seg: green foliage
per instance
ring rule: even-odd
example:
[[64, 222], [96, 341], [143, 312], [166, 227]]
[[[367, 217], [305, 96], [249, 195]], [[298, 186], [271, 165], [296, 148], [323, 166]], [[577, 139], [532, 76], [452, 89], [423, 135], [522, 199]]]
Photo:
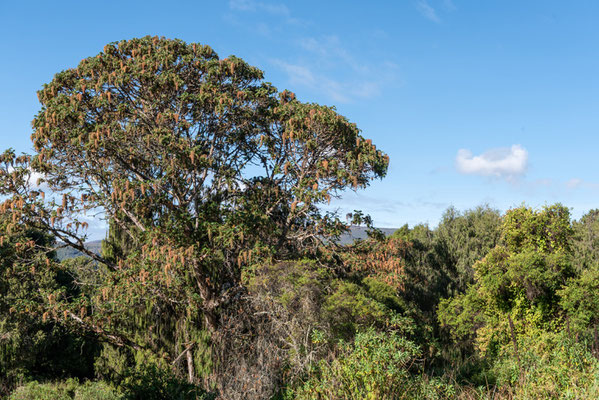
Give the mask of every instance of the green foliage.
[[599, 397], [599, 360], [589, 351], [584, 343], [577, 342], [564, 331], [558, 333], [539, 331], [532, 331], [519, 337], [518, 343], [521, 350], [518, 363], [514, 353], [506, 349], [499, 356], [492, 369], [497, 378], [497, 382], [500, 386], [513, 388], [513, 398], [524, 399], [590, 399]]
[[215, 399], [215, 395], [208, 393], [199, 387], [177, 378], [166, 370], [152, 367], [148, 367], [143, 371], [135, 373], [127, 377], [120, 387], [124, 394], [124, 399], [137, 400], [206, 400]]
[[380, 327], [385, 325], [392, 315], [387, 307], [371, 298], [367, 297], [368, 292], [358, 285], [348, 282], [336, 281], [333, 285], [332, 292], [326, 299], [323, 305], [323, 318], [330, 323], [333, 336], [347, 339], [353, 337], [360, 326], [365, 327], [378, 325]]
[[[101, 243], [101, 256], [110, 263], [118, 263], [118, 259], [126, 259], [129, 253], [135, 250], [136, 247], [134, 239], [129, 235], [130, 230], [136, 228], [133, 226], [127, 226], [126, 230], [113, 219], [109, 224], [106, 238]], [[126, 220], [126, 216], [119, 216], [119, 220]]]
[[394, 332], [384, 333], [376, 332], [373, 328], [357, 334], [353, 342], [340, 342], [338, 352], [331, 360], [322, 360], [309, 370], [306, 379], [295, 387], [287, 390], [284, 398], [295, 399], [432, 399], [450, 398], [455, 392], [454, 388], [438, 379], [420, 379], [409, 370], [414, 366], [421, 353], [418, 346]]
[[[232, 338], [215, 348], [219, 356], [201, 351], [200, 342], [209, 348], [209, 337], [187, 325], [173, 326], [159, 320], [161, 312], [152, 305], [128, 311], [127, 324], [136, 343], [163, 341], [162, 347], [174, 346], [182, 356], [174, 368], [154, 350], [105, 344], [100, 357], [96, 357], [95, 372], [113, 384], [118, 384], [118, 391], [107, 382], [28, 384], [11, 394], [17, 398], [91, 398], [106, 399], [167, 398], [215, 398], [197, 386], [186, 382], [184, 337], [197, 343], [192, 358], [196, 374], [205, 374], [202, 365], [212, 365], [212, 373], [231, 377], [221, 380], [217, 390], [226, 398], [269, 398], [276, 393], [285, 398], [435, 398], [592, 398], [598, 396], [599, 372], [594, 352], [599, 349], [597, 327], [599, 280], [596, 264], [574, 259], [573, 254], [582, 248], [577, 222], [571, 226], [567, 210], [558, 205], [535, 211], [524, 207], [509, 211], [503, 219], [500, 232], [496, 232], [494, 213], [480, 211], [455, 214], [434, 231], [423, 225], [399, 230], [391, 239], [372, 238], [345, 250], [343, 264], [324, 264], [316, 259], [256, 264], [244, 271], [245, 299], [238, 311], [224, 310], [222, 334]], [[80, 297], [93, 299], [113, 279], [107, 267], [84, 258], [67, 260], [44, 280], [35, 281]], [[430, 319], [441, 293], [458, 293], [438, 304], [439, 320], [452, 331], [453, 342]], [[110, 251], [126, 258], [136, 247], [121, 251], [119, 241], [127, 238], [114, 233]], [[31, 366], [24, 365], [23, 369], [11, 368], [13, 379], [37, 377]], [[462, 292], [459, 286], [468, 280], [468, 270], [457, 266], [475, 259], [473, 282]], [[485, 246], [493, 242], [496, 234], [502, 239], [481, 259]], [[14, 246], [3, 254], [18, 267], [20, 258], [9, 258], [17, 250]], [[467, 350], [475, 340], [478, 353]], [[171, 341], [178, 328], [181, 340]], [[54, 368], [61, 363], [56, 359], [49, 359]], [[236, 358], [231, 353], [222, 349], [236, 349]], [[442, 288], [442, 282], [450, 282], [451, 287]], [[47, 376], [60, 376], [55, 369]], [[54, 332], [63, 339], [66, 332]]]
[[486, 373], [488, 381], [496, 382], [506, 397], [527, 399], [550, 398], [596, 398], [599, 392], [599, 363], [594, 353], [597, 343], [596, 325], [598, 278], [596, 267], [585, 257], [575, 258], [573, 254], [591, 250], [588, 242], [581, 244], [581, 230], [592, 236], [592, 214], [581, 224], [571, 223], [568, 210], [559, 204], [536, 211], [523, 207], [508, 211], [503, 219], [501, 241], [485, 258], [474, 265], [475, 281], [464, 293], [441, 302], [438, 315], [442, 323], [450, 327], [455, 338], [474, 337], [484, 358], [478, 363], [482, 369], [485, 361], [491, 364]]
[[344, 254], [347, 266], [359, 276], [355, 279], [368, 289], [369, 296], [393, 310], [414, 320], [417, 326], [411, 339], [422, 345], [429, 370], [440, 372], [450, 363], [463, 363], [462, 358], [472, 353], [472, 342], [468, 340], [457, 343], [451, 341], [446, 332], [440, 327], [437, 316], [438, 305], [443, 298], [461, 294], [474, 279], [472, 264], [482, 259], [499, 241], [501, 220], [499, 212], [483, 206], [461, 213], [450, 207], [445, 213], [437, 229], [431, 229], [426, 225], [417, 225], [410, 229], [406, 224], [385, 240], [367, 240], [351, 246]]
[[479, 349], [483, 352], [496, 351], [498, 347], [515, 341], [515, 337], [527, 327], [536, 327], [540, 329], [551, 329], [560, 323], [560, 312], [558, 292], [573, 274], [571, 246], [572, 231], [568, 209], [557, 204], [537, 212], [524, 207], [508, 211], [502, 223], [502, 241], [481, 261], [475, 264], [475, 283], [468, 288], [466, 293], [444, 302], [440, 306], [439, 317], [442, 323], [452, 327], [455, 335], [462, 336], [476, 334]]
[[[350, 345], [356, 332], [370, 328], [381, 330], [396, 329], [407, 333], [414, 326], [412, 321], [399, 315], [389, 306], [399, 304], [394, 289], [385, 283], [370, 277], [355, 283], [339, 275], [339, 271], [311, 259], [258, 266], [248, 283], [248, 297], [255, 309], [251, 323], [260, 336], [247, 335], [244, 341], [250, 348], [236, 347], [244, 350], [244, 356], [233, 360], [229, 358], [230, 363], [254, 365], [259, 359], [264, 367], [268, 366], [272, 370], [260, 372], [261, 382], [278, 382], [269, 395], [273, 395], [282, 384], [293, 385], [314, 363], [327, 358], [335, 352], [340, 338]], [[239, 327], [225, 332], [230, 337], [241, 336], [243, 330]], [[235, 396], [229, 392], [228, 398], [245, 398], [241, 393]], [[254, 391], [254, 384], [248, 379], [247, 389]], [[261, 349], [256, 353], [252, 352], [254, 348]]]
[[49, 399], [62, 400], [72, 400], [72, 389], [70, 390], [62, 385], [46, 384], [41, 384], [35, 381], [33, 381], [24, 386], [19, 387], [13, 392], [9, 398], [9, 400], [45, 400]]
[[[42, 107], [32, 122], [35, 155], [18, 157], [10, 150], [0, 156], [0, 194], [20, 205], [9, 209], [14, 221], [43, 228], [65, 243], [87, 254], [101, 265], [93, 291], [90, 284], [72, 297], [63, 291], [46, 304], [48, 317], [75, 330], [92, 333], [126, 353], [115, 358], [156, 365], [171, 365], [192, 382], [206, 378], [213, 368], [208, 337], [215, 338], [231, 301], [243, 304], [243, 277], [249, 265], [316, 255], [323, 241], [346, 228], [335, 215], [324, 214], [316, 207], [347, 189], [365, 188], [371, 180], [385, 176], [389, 158], [361, 134], [356, 125], [337, 113], [334, 108], [298, 101], [293, 93], [279, 90], [263, 80], [263, 72], [234, 56], [221, 59], [209, 46], [150, 36], [107, 44], [99, 54], [82, 60], [77, 66], [60, 72], [37, 93]], [[100, 256], [84, 248], [87, 225], [82, 216], [89, 210], [100, 210], [109, 220], [111, 229]], [[44, 190], [33, 190], [27, 182], [33, 172], [41, 174], [50, 193], [46, 200]]]
[[58, 267], [54, 255], [52, 237], [41, 230], [31, 228], [25, 225], [14, 226], [9, 215], [2, 213], [4, 206], [0, 210], [0, 396], [9, 392], [17, 383], [33, 379], [62, 378], [70, 376], [85, 377], [93, 377], [93, 358], [97, 348], [93, 338], [79, 335], [69, 331], [64, 325], [51, 321], [45, 307], [47, 301], [62, 293], [72, 296], [79, 294], [73, 284], [73, 277]]
[[248, 286], [251, 292], [262, 297], [270, 298], [284, 308], [286, 313], [300, 317], [306, 326], [311, 326], [326, 333], [328, 340], [333, 343], [342, 338], [348, 341], [360, 328], [373, 327], [384, 328], [390, 324], [397, 309], [401, 309], [401, 300], [391, 286], [374, 278], [365, 278], [358, 284], [339, 278], [330, 268], [319, 266], [315, 261], [301, 260], [302, 261], [281, 263], [273, 266], [263, 266], [250, 281]]
[[[499, 241], [501, 219], [498, 211], [485, 206], [481, 206], [461, 213], [454, 208], [446, 210], [438, 227], [434, 231], [425, 225], [417, 225], [411, 229], [405, 226], [395, 232], [394, 236], [408, 241], [411, 245], [406, 254], [398, 255], [405, 259], [405, 290], [403, 296], [420, 310], [430, 313], [434, 313], [441, 298], [460, 293], [474, 280], [473, 265], [484, 257]], [[434, 324], [435, 317], [429, 323]]]
[[102, 381], [87, 381], [79, 386], [75, 391], [73, 400], [120, 400], [124, 399], [123, 395], [111, 385]]
[[366, 292], [366, 297], [370, 298], [376, 302], [385, 306], [390, 310], [400, 314], [405, 314], [408, 307], [405, 303], [404, 299], [399, 295], [396, 289], [378, 278], [372, 277], [367, 277], [362, 280], [362, 284]]
[[570, 279], [567, 284], [559, 293], [560, 303], [566, 314], [566, 321], [567, 327], [574, 335], [593, 336], [593, 347], [595, 351], [599, 350], [599, 335], [598, 331], [599, 315], [599, 254], [597, 250], [599, 246], [599, 211], [592, 210], [578, 221], [573, 222], [574, 234], [573, 248], [574, 252], [574, 266], [576, 270], [576, 276]]
[[582, 270], [576, 278], [571, 279], [565, 287], [558, 292], [560, 299], [560, 304], [566, 313], [566, 321], [568, 329], [577, 334], [584, 334], [591, 330], [595, 337], [594, 349], [599, 349], [599, 345], [597, 335], [597, 326], [599, 323], [599, 269], [596, 265], [595, 266]]
[[473, 281], [474, 277], [473, 265], [484, 257], [499, 241], [500, 236], [501, 218], [499, 211], [492, 209], [487, 206], [480, 206], [461, 213], [452, 207], [445, 211], [438, 227], [435, 231], [436, 243], [438, 256], [448, 264], [445, 268], [451, 271], [454, 270], [456, 275], [452, 284], [453, 288], [456, 292], [464, 290], [467, 285]]
[[188, 383], [177, 378], [169, 371], [152, 367], [148, 367], [144, 370], [127, 375], [118, 388], [104, 381], [88, 381], [81, 383], [75, 379], [69, 379], [65, 381], [52, 383], [40, 383], [33, 381], [19, 387], [9, 396], [7, 400], [147, 400], [206, 400], [215, 399], [215, 394], [211, 394], [194, 385]]
[[362, 333], [358, 333], [353, 342], [340, 342], [338, 356], [330, 362], [324, 360], [320, 362], [309, 371], [308, 377], [303, 384], [296, 389], [289, 392], [288, 398], [307, 399], [386, 399], [397, 398], [398, 394], [408, 389], [410, 381], [408, 369], [419, 353], [418, 348], [412, 343], [393, 333], [387, 335], [375, 332], [371, 329]]
[[[205, 377], [211, 372], [212, 365], [209, 333], [198, 326], [185, 321], [181, 324], [174, 324], [168, 315], [159, 315], [162, 311], [152, 302], [147, 302], [141, 306], [123, 311], [122, 319], [126, 321], [122, 328], [137, 343], [150, 344], [144, 348], [135, 348], [124, 346], [115, 346], [109, 343], [104, 343], [102, 351], [95, 361], [95, 368], [97, 376], [109, 379], [113, 382], [119, 383], [132, 371], [139, 373], [150, 367], [162, 369], [168, 366], [164, 356], [157, 351], [161, 348], [175, 348], [179, 355], [192, 341], [194, 345], [191, 354], [193, 372], [199, 377]], [[102, 258], [114, 262], [120, 259], [125, 259], [136, 250], [132, 237], [118, 224], [112, 221], [106, 238], [102, 243]], [[104, 264], [100, 264], [90, 272], [90, 279], [96, 279], [93, 283], [80, 278], [83, 286], [92, 288], [95, 302], [99, 301], [101, 295], [96, 288], [110, 285], [110, 273]], [[178, 362], [174, 364], [174, 369], [179, 377], [188, 376], [189, 365], [186, 358], [180, 358]], [[130, 230], [136, 228], [132, 226]]]
[[573, 225], [574, 233], [574, 244], [573, 244], [576, 263], [576, 266], [580, 271], [597, 265], [599, 258], [599, 209], [593, 209], [586, 214], [578, 221], [574, 221]]
[[110, 385], [104, 382], [98, 381], [99, 382], [90, 381], [80, 384], [76, 379], [71, 379], [66, 381], [57, 383], [47, 383], [41, 384], [35, 381], [29, 383], [16, 389], [7, 400], [105, 400], [123, 400], [124, 398], [122, 394]]

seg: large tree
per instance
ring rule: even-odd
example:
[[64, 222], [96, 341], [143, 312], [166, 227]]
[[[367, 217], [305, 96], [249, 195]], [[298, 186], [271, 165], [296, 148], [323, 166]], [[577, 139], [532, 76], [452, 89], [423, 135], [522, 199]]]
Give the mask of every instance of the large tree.
[[[12, 196], [14, 219], [51, 232], [62, 242], [85, 252], [85, 214], [103, 215], [128, 236], [130, 251], [109, 259], [87, 252], [113, 272], [85, 312], [66, 311], [57, 315], [105, 337], [120, 346], [148, 348], [174, 362], [182, 348], [188, 356], [188, 369], [193, 376], [191, 350], [195, 343], [188, 327], [218, 329], [220, 306], [236, 299], [243, 290], [241, 282], [243, 268], [259, 259], [283, 259], [314, 251], [328, 235], [338, 233], [342, 224], [331, 215], [322, 215], [317, 206], [344, 190], [365, 187], [371, 179], [385, 176], [389, 158], [361, 136], [358, 128], [330, 107], [298, 101], [292, 92], [280, 91], [264, 81], [262, 71], [233, 56], [221, 60], [209, 46], [153, 37], [108, 44], [100, 54], [82, 60], [77, 67], [60, 72], [38, 94], [42, 107], [33, 121], [33, 139], [36, 155], [17, 157], [10, 151], [2, 156], [4, 168], [0, 172], [0, 194]], [[123, 329], [120, 310], [152, 309], [157, 323], [149, 325], [150, 330], [165, 324], [173, 328], [165, 342], [145, 341]], [[31, 174], [41, 174], [50, 194], [46, 196], [31, 180]]]

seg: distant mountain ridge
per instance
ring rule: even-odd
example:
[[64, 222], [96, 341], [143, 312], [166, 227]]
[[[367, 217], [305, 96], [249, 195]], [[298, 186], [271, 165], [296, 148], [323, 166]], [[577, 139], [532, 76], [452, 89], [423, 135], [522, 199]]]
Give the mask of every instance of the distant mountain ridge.
[[[350, 244], [357, 240], [362, 240], [367, 238], [367, 228], [359, 226], [351, 226], [349, 233], [341, 236], [338, 243], [345, 245]], [[60, 261], [85, 255], [79, 251], [69, 247], [57, 249], [57, 256]], [[94, 253], [99, 255], [101, 251], [101, 246], [102, 240], [96, 240], [85, 243], [86, 248]], [[394, 228], [378, 228], [388, 237], [397, 230]]]
[[[350, 226], [350, 232], [341, 236], [339, 240], [339, 243], [344, 245], [352, 243], [357, 240], [362, 240], [368, 238], [367, 232], [368, 228], [360, 226]], [[390, 236], [398, 229], [394, 228], [378, 228], [386, 236]]]
[[[61, 261], [65, 259], [75, 258], [81, 256], [86, 255], [79, 251], [70, 247], [64, 247], [62, 248], [58, 248], [56, 252], [57, 254], [57, 258]], [[85, 247], [94, 253], [99, 255], [101, 251], [101, 246], [102, 240], [98, 240], [94, 241], [86, 242]]]

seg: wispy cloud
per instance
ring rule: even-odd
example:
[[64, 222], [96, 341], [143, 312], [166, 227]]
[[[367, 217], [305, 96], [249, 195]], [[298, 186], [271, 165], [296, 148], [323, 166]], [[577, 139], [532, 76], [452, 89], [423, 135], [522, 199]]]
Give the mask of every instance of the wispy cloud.
[[322, 74], [315, 73], [311, 67], [304, 65], [288, 63], [284, 61], [275, 59], [271, 62], [280, 68], [287, 74], [290, 85], [297, 87], [306, 87], [312, 90], [316, 90], [322, 92], [336, 102], [346, 103], [355, 95], [362, 94], [356, 92], [356, 88], [352, 88], [350, 84], [343, 84], [342, 82], [329, 78]]
[[443, 3], [444, 8], [450, 11], [453, 11], [457, 9], [457, 8], [453, 2], [452, 0], [444, 0]]
[[386, 61], [372, 63], [355, 57], [341, 42], [337, 36], [332, 35], [319, 38], [309, 37], [302, 38], [297, 41], [300, 51], [293, 62], [279, 59], [270, 60], [274, 65], [282, 70], [287, 74], [290, 84], [321, 92], [334, 101], [346, 103], [356, 99], [365, 99], [375, 97], [382, 93], [382, 88], [395, 80], [398, 68], [396, 64]]
[[[280, 34], [293, 48], [289, 56], [271, 58], [268, 62], [285, 75], [290, 86], [297, 91], [307, 89], [315, 94], [320, 94], [336, 103], [349, 103], [358, 99], [369, 99], [379, 96], [384, 89], [394, 84], [398, 75], [398, 66], [386, 57], [377, 54], [372, 39], [364, 40], [365, 44], [344, 43], [338, 35], [332, 34], [320, 36], [313, 36], [299, 33], [311, 23], [296, 18], [288, 6], [276, 0], [229, 0], [229, 11], [223, 17], [227, 23], [262, 36], [280, 41]], [[291, 24], [294, 29], [288, 29]]]
[[312, 71], [306, 66], [293, 64], [282, 61], [282, 60], [275, 59], [271, 62], [286, 72], [292, 85], [299, 84], [308, 86], [312, 87], [316, 84], [317, 80], [314, 75]]
[[356, 72], [365, 73], [369, 71], [368, 66], [363, 63], [358, 61], [348, 50], [343, 47], [338, 36], [330, 35], [317, 39], [313, 37], [303, 38], [299, 40], [300, 47], [318, 57], [319, 61], [331, 64], [334, 63], [341, 63], [347, 65]]
[[268, 3], [251, 0], [229, 0], [229, 8], [236, 11], [265, 12], [272, 15], [276, 15], [288, 17], [291, 15], [289, 8], [285, 4], [279, 3]]
[[565, 186], [569, 189], [576, 189], [580, 188], [593, 189], [599, 189], [599, 183], [585, 181], [585, 180], [578, 178], [572, 178], [565, 183]]
[[551, 187], [553, 184], [554, 186], [554, 181], [552, 179], [546, 178], [540, 178], [532, 181], [531, 183], [533, 187]]
[[[229, 0], [229, 9], [235, 13], [258, 13], [272, 18], [276, 18], [277, 20], [275, 25], [281, 25], [282, 22], [285, 25], [305, 25], [307, 22], [294, 17], [287, 5], [280, 2], [268, 2], [252, 0]], [[270, 34], [271, 28], [263, 22], [257, 26], [257, 30]], [[231, 21], [234, 17], [230, 15], [225, 18]], [[273, 25], [272, 20], [268, 25]]]
[[570, 189], [573, 189], [579, 187], [583, 184], [583, 180], [578, 178], [573, 178], [566, 182], [566, 187]]
[[304, 64], [295, 64], [276, 59], [270, 61], [276, 66], [283, 70], [287, 74], [290, 85], [297, 87], [305, 87], [312, 90], [321, 92], [336, 102], [347, 103], [358, 98], [364, 99], [376, 97], [381, 93], [382, 81], [362, 81], [351, 79], [345, 81], [331, 78], [324, 73], [316, 72], [318, 69]]
[[504, 178], [509, 180], [525, 174], [528, 166], [528, 152], [521, 145], [514, 145], [509, 148], [498, 148], [489, 150], [479, 155], [473, 155], [471, 151], [464, 149], [459, 150], [456, 157], [456, 168], [460, 173], [467, 174]]
[[442, 22], [438, 15], [435, 9], [425, 0], [420, 0], [416, 3], [416, 7], [420, 14], [426, 18], [436, 23]]

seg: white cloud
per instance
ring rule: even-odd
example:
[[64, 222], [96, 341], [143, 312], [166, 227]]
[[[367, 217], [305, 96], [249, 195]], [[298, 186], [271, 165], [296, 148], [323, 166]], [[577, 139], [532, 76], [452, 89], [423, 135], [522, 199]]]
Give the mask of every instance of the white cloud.
[[[281, 2], [267, 2], [252, 0], [229, 0], [229, 9], [235, 13], [256, 13], [262, 16], [269, 16], [277, 19], [280, 24], [281, 21], [285, 25], [289, 25], [300, 26], [305, 25], [304, 21], [292, 16], [291, 10], [286, 5]], [[260, 24], [257, 27], [259, 32], [263, 34], [270, 34], [272, 26], [272, 20], [268, 25]], [[230, 23], [231, 22], [235, 23], [235, 21], [231, 21], [228, 17]], [[248, 25], [247, 21], [243, 24]]]
[[580, 188], [589, 189], [599, 189], [599, 184], [597, 183], [586, 181], [582, 179], [578, 178], [572, 178], [565, 183], [565, 186], [569, 189], [576, 189]]
[[285, 62], [281, 60], [272, 60], [273, 63], [282, 69], [288, 74], [289, 80], [292, 85], [298, 84], [302, 84], [308, 86], [314, 86], [316, 82], [314, 75], [311, 70], [307, 67], [302, 65], [298, 65]]
[[46, 177], [42, 174], [34, 171], [31, 171], [29, 176], [28, 183], [30, 187], [39, 189], [43, 190], [47, 190], [48, 186], [44, 183], [42, 183], [43, 179]]
[[456, 168], [460, 173], [505, 178], [509, 180], [522, 175], [526, 172], [528, 161], [528, 152], [521, 145], [514, 145], [509, 148], [498, 148], [489, 150], [479, 155], [473, 155], [472, 152], [466, 149], [460, 149], [456, 157]]
[[295, 86], [303, 86], [316, 91], [322, 92], [336, 102], [343, 103], [347, 103], [357, 98], [368, 99], [379, 95], [381, 91], [381, 82], [371, 81], [364, 81], [356, 82], [352, 80], [343, 81], [331, 78], [320, 72], [314, 72], [319, 69], [303, 64], [293, 64], [281, 60], [273, 59], [272, 63], [283, 70], [287, 74], [290, 85]]
[[[47, 191], [49, 189], [48, 185], [44, 181], [45, 177], [43, 174], [36, 172], [29, 168], [29, 172], [27, 178], [27, 184], [30, 189]], [[14, 170], [14, 167], [9, 167], [7, 171], [11, 174]]]
[[532, 180], [532, 184], [533, 186], [542, 187], [551, 187], [554, 183], [555, 182], [551, 179], [547, 178], [540, 178], [533, 181]]
[[[346, 103], [356, 99], [368, 99], [380, 95], [384, 87], [395, 81], [397, 77], [398, 65], [389, 61], [370, 62], [366, 57], [357, 57], [343, 46], [338, 36], [332, 35], [319, 38], [308, 37], [300, 39], [297, 43], [303, 52], [298, 53], [297, 60], [292, 62], [276, 59], [270, 61], [276, 66], [281, 69], [288, 75], [289, 83], [295, 86], [303, 86], [315, 91], [321, 92], [336, 102]], [[344, 71], [341, 75], [338, 71]]]
[[444, 0], [443, 3], [444, 6], [447, 10], [452, 11], [456, 10], [457, 8], [455, 5], [452, 0]]
[[434, 22], [438, 23], [441, 21], [435, 10], [432, 6], [430, 6], [426, 0], [421, 0], [417, 2], [416, 7], [419, 12], [426, 18]]
[[583, 180], [578, 178], [573, 178], [566, 182], [566, 186], [570, 189], [573, 189], [578, 187], [582, 185], [583, 184]]
[[290, 17], [290, 12], [287, 6], [283, 4], [279, 3], [267, 3], [250, 0], [229, 0], [229, 9], [237, 11], [248, 11], [252, 12], [259, 11], [265, 12], [269, 14]]
[[333, 65], [340, 63], [350, 67], [355, 71], [361, 73], [368, 73], [370, 70], [369, 66], [357, 61], [341, 44], [339, 37], [334, 35], [330, 35], [318, 39], [311, 37], [300, 39], [299, 43], [302, 48], [307, 51], [315, 54], [320, 62], [326, 66]]
[[344, 103], [349, 101], [349, 97], [348, 88], [338, 81], [327, 77], [324, 75], [314, 73], [311, 68], [305, 65], [292, 64], [279, 60], [273, 60], [273, 62], [287, 73], [289, 81], [292, 86], [304, 86], [314, 90], [318, 90], [325, 93], [335, 101]]

